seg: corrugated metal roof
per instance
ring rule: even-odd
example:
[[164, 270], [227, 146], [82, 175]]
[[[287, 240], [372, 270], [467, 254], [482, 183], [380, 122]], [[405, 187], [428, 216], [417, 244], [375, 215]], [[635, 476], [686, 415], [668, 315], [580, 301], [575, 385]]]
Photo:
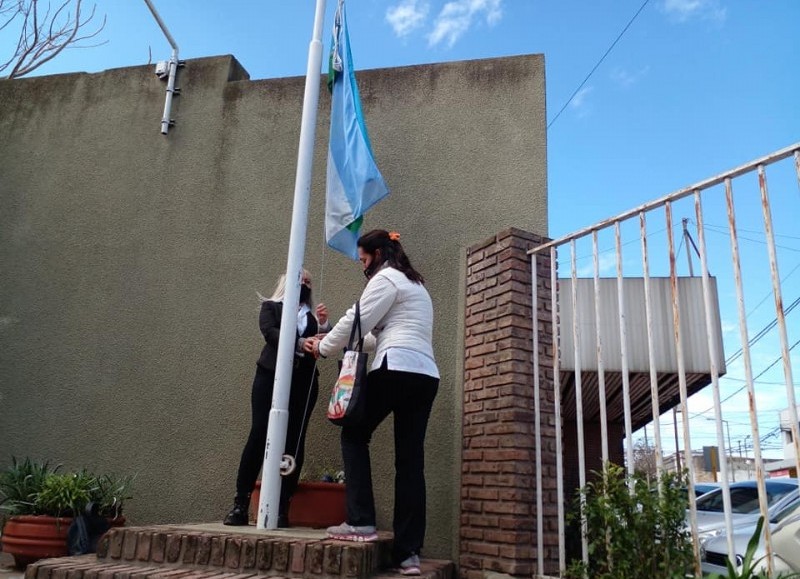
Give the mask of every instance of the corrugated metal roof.
[[[600, 298], [596, 307], [593, 280], [581, 278], [577, 280], [577, 300], [580, 366], [583, 371], [597, 371], [597, 351], [595, 307], [599, 308], [603, 362], [606, 372], [618, 372], [622, 370], [621, 361], [620, 318], [616, 277], [599, 279]], [[686, 374], [709, 374], [710, 360], [701, 277], [684, 278], [678, 278], [680, 330]], [[660, 373], [676, 374], [678, 370], [675, 343], [673, 335], [673, 314], [669, 278], [650, 278], [650, 286], [655, 368]], [[648, 344], [644, 292], [644, 280], [640, 278], [623, 278], [623, 288], [625, 300], [628, 364], [629, 372], [649, 372]], [[574, 370], [576, 366], [573, 343], [572, 279], [559, 279], [558, 297], [559, 301], [561, 370]], [[715, 278], [710, 278], [713, 305], [711, 334], [717, 345], [717, 366], [720, 376], [726, 372]]]

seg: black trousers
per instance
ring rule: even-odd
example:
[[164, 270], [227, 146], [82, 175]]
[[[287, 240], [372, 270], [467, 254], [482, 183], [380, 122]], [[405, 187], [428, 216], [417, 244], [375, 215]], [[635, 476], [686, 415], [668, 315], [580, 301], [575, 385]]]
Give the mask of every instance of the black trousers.
[[396, 564], [413, 554], [419, 554], [423, 545], [426, 523], [426, 486], [424, 472], [424, 442], [429, 416], [438, 389], [439, 379], [421, 374], [388, 370], [385, 361], [383, 367], [368, 374], [365, 415], [362, 425], [342, 428], [341, 441], [346, 477], [347, 522], [353, 526], [375, 525], [376, 521], [369, 448], [372, 433], [390, 413], [394, 414], [395, 472], [393, 532], [394, 536], [393, 556]]
[[[289, 406], [289, 416], [285, 452], [295, 457], [296, 467], [292, 474], [285, 476], [282, 480], [279, 510], [279, 516], [288, 515], [288, 503], [297, 486], [304, 460], [304, 447], [308, 421], [317, 400], [319, 387], [317, 374], [313, 367], [300, 366], [293, 369]], [[249, 496], [253, 489], [264, 460], [269, 413], [272, 401], [275, 373], [258, 365], [253, 383], [251, 397], [252, 421], [250, 433], [241, 456], [236, 485], [237, 500]]]

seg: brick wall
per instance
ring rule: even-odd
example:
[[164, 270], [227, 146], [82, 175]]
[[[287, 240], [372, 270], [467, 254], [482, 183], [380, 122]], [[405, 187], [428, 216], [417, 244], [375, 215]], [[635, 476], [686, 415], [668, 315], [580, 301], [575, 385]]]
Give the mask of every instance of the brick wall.
[[540, 406], [542, 414], [542, 473], [544, 530], [544, 553], [537, 553], [534, 390], [533, 367], [531, 260], [526, 251], [545, 241], [542, 237], [515, 229], [509, 229], [467, 250], [462, 468], [459, 566], [462, 579], [482, 579], [492, 572], [529, 577], [536, 574], [538, 557], [545, 561], [545, 572], [557, 574], [558, 557], [555, 464], [555, 432], [553, 424], [552, 326], [549, 255], [537, 258], [540, 385]]

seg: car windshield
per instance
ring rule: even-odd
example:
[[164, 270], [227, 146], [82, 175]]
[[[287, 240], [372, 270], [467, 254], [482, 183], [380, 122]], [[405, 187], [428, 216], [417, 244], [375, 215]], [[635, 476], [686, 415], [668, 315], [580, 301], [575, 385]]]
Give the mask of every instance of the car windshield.
[[[742, 486], [740, 487], [730, 487], [732, 513], [749, 514], [759, 511], [758, 490], [756, 486]], [[723, 502], [722, 489], [717, 489], [698, 499], [696, 504], [697, 510], [708, 512], [723, 512]], [[797, 487], [789, 484], [767, 485], [767, 501], [770, 506]]]

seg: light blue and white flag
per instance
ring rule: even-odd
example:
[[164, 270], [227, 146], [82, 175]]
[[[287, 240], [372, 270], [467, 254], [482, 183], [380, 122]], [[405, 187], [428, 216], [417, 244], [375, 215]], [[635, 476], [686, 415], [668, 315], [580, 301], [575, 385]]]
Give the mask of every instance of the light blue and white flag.
[[330, 58], [328, 86], [332, 93], [330, 134], [327, 170], [326, 201], [326, 237], [328, 245], [354, 259], [358, 258], [356, 245], [364, 214], [375, 204], [390, 193], [375, 163], [361, 108], [359, 93], [354, 72], [345, 15], [344, 0], [339, 0], [335, 18], [333, 40]]

